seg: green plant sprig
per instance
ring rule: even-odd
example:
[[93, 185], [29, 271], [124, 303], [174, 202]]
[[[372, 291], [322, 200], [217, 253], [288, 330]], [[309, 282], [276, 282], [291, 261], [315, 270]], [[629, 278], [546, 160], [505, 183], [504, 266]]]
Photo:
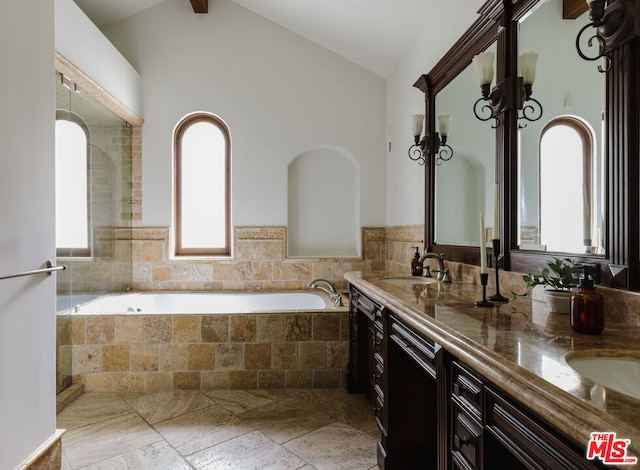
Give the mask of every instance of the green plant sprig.
[[581, 267], [575, 265], [570, 259], [555, 258], [551, 261], [547, 262], [547, 267], [543, 268], [540, 274], [526, 274], [522, 276], [525, 283], [525, 290], [521, 295], [513, 292], [512, 301], [519, 296], [528, 296], [531, 292], [533, 288], [539, 285], [544, 285], [550, 287], [556, 291], [568, 291], [578, 285], [578, 281], [576, 274], [581, 271]]

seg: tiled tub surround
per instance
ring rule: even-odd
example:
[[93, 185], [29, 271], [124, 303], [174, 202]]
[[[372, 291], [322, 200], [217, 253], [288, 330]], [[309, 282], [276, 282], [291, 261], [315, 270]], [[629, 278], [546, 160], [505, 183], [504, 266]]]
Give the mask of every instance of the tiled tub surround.
[[72, 348], [73, 382], [84, 384], [86, 392], [151, 392], [169, 390], [260, 389], [281, 388], [344, 388], [348, 353], [348, 307], [342, 307], [331, 311], [309, 311], [203, 315], [183, 314], [170, 314], [72, 315]]
[[[307, 312], [250, 315], [248, 339], [239, 339], [237, 319], [224, 316], [189, 315], [137, 316], [58, 316], [58, 334], [65, 344], [57, 359], [64, 364], [73, 363], [73, 382], [84, 384], [86, 391], [151, 391], [190, 388], [196, 389], [343, 386], [347, 357], [347, 332], [346, 313]], [[387, 263], [400, 274], [404, 273], [413, 246], [421, 246], [423, 225], [362, 228], [362, 259], [287, 259], [286, 254], [286, 227], [244, 227], [234, 229], [234, 257], [230, 259], [176, 259], [169, 257], [169, 228], [120, 228], [104, 239], [112, 240], [111, 256], [98, 259], [73, 259], [74, 292], [121, 292], [129, 285], [136, 290], [153, 291], [282, 290], [306, 288], [307, 283], [316, 278], [331, 279], [341, 289], [346, 289], [343, 273], [353, 270], [370, 271], [384, 269]], [[195, 369], [195, 356], [212, 352], [204, 369]], [[213, 324], [223, 328], [221, 335], [211, 340]], [[132, 265], [133, 277], [130, 281], [123, 274]], [[189, 335], [185, 331], [187, 323], [191, 329]], [[59, 287], [66, 281], [61, 277]], [[61, 276], [69, 276], [70, 269]], [[339, 334], [334, 332], [339, 323]]]

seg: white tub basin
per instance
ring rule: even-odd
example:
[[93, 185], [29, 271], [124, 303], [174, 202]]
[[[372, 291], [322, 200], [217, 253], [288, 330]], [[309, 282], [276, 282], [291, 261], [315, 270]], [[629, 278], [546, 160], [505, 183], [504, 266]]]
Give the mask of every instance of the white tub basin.
[[640, 399], [640, 359], [627, 357], [577, 357], [567, 359], [567, 363], [582, 376], [586, 377], [603, 386], [634, 397]]

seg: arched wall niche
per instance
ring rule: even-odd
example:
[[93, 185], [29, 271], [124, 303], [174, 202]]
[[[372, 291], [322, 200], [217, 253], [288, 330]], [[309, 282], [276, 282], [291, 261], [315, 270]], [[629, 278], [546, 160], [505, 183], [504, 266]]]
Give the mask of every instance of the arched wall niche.
[[316, 258], [331, 257], [359, 257], [361, 249], [360, 222], [360, 168], [355, 158], [348, 151], [336, 146], [318, 146], [303, 150], [288, 164], [288, 192], [287, 256]]

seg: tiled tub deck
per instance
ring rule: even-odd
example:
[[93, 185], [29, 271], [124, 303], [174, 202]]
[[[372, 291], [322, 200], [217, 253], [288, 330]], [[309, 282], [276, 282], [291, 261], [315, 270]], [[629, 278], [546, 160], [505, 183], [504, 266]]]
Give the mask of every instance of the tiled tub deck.
[[170, 313], [76, 314], [58, 316], [59, 335], [71, 335], [70, 343], [73, 382], [83, 384], [86, 392], [153, 392], [167, 390], [271, 389], [280, 388], [344, 388], [348, 354], [348, 306], [322, 310], [277, 311], [229, 314], [192, 314]]

